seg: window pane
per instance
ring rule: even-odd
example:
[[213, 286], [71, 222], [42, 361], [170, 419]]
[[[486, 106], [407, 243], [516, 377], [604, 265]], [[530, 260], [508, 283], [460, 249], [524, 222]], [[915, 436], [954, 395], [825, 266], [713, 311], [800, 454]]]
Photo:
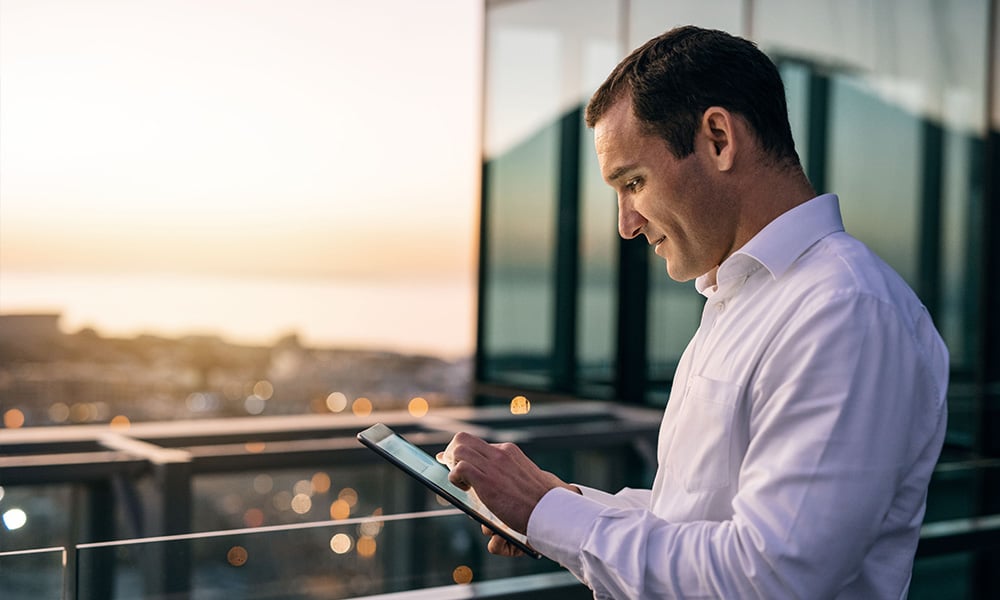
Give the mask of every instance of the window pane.
[[[484, 245], [486, 264], [483, 274], [483, 317], [480, 347], [484, 378], [513, 384], [550, 385], [555, 324], [557, 215], [561, 156], [567, 151], [587, 162], [593, 152], [590, 135], [581, 135], [580, 147], [562, 148], [561, 117], [580, 108], [618, 59], [616, 2], [605, 0], [574, 1], [553, 0], [544, 2], [520, 2], [492, 5], [487, 13], [485, 130]], [[607, 204], [607, 195], [595, 196], [589, 172], [582, 184], [581, 240], [584, 250], [580, 267], [581, 289], [567, 291], [578, 298], [579, 355], [585, 365], [607, 365], [610, 352], [607, 322], [614, 316], [609, 310], [608, 235], [598, 222], [606, 219], [598, 204]]]
[[[955, 0], [916, 6], [904, 3], [847, 4], [834, 2], [804, 4], [779, 0], [764, 0], [754, 4], [754, 35], [764, 50], [801, 61], [805, 67], [783, 68], [796, 140], [800, 142], [814, 133], [802, 130], [818, 103], [809, 98], [800, 69], [829, 78], [828, 115], [825, 168], [827, 191], [839, 193], [847, 229], [892, 265], [914, 288], [931, 311], [950, 351], [953, 370], [948, 439], [971, 444], [975, 427], [966, 383], [974, 365], [977, 330], [979, 210], [982, 200], [983, 142], [985, 135], [988, 2]], [[801, 156], [806, 165], [815, 157]]]

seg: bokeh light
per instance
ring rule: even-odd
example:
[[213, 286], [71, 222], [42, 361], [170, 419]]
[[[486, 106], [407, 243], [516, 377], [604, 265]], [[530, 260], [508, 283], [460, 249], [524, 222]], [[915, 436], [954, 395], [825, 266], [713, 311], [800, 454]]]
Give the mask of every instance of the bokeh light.
[[349, 506], [353, 508], [357, 504], [358, 500], [358, 495], [355, 489], [349, 487], [345, 487], [340, 491], [338, 495], [338, 499], [345, 501]]
[[208, 411], [217, 408], [218, 404], [218, 399], [212, 394], [208, 394], [200, 392], [193, 392], [187, 396], [185, 403], [189, 411], [195, 413]]
[[357, 542], [356, 547], [358, 555], [365, 558], [370, 558], [374, 556], [377, 548], [377, 542], [373, 537], [367, 536], [361, 536]]
[[94, 406], [89, 403], [73, 403], [70, 407], [70, 420], [77, 423], [89, 422], [94, 420], [96, 411]]
[[263, 398], [255, 394], [251, 394], [244, 400], [244, 408], [248, 414], [255, 415], [262, 414], [266, 406], [266, 400]]
[[21, 508], [13, 508], [4, 512], [2, 518], [4, 524], [7, 529], [11, 531], [22, 528], [27, 522], [27, 515]]
[[265, 494], [270, 493], [273, 489], [273, 480], [270, 475], [264, 474], [260, 474], [255, 477], [253, 481], [253, 489], [260, 494]]
[[331, 519], [338, 520], [345, 519], [350, 516], [351, 507], [347, 502], [342, 499], [338, 499], [331, 503], [329, 512]]
[[72, 404], [69, 408], [69, 420], [78, 423], [85, 423], [104, 420], [107, 418], [108, 408], [108, 404], [104, 402], [78, 402]]
[[65, 423], [69, 418], [70, 411], [68, 405], [62, 402], [54, 402], [48, 409], [48, 415], [50, 420], [55, 423]]
[[253, 394], [266, 401], [272, 398], [274, 390], [273, 386], [268, 380], [262, 380], [255, 383], [253, 389]]
[[530, 401], [524, 396], [518, 396], [514, 397], [511, 401], [510, 406], [510, 412], [515, 415], [522, 415], [527, 414], [530, 410]]
[[375, 521], [367, 521], [359, 525], [359, 532], [364, 536], [375, 537], [381, 532], [381, 522]]
[[418, 418], [425, 416], [429, 409], [428, 401], [421, 397], [413, 397], [408, 404], [408, 411], [411, 416]]
[[262, 526], [264, 522], [264, 515], [263, 511], [257, 508], [250, 508], [243, 515], [244, 526], [253, 528]]
[[244, 447], [247, 453], [260, 453], [264, 451], [266, 446], [265, 442], [249, 442], [245, 443]]
[[327, 396], [326, 403], [327, 408], [332, 412], [339, 413], [346, 409], [348, 402], [346, 395], [340, 392], [333, 392]]
[[313, 487], [311, 479], [309, 480], [300, 480], [295, 483], [292, 489], [294, 495], [302, 494], [312, 496], [313, 492]]
[[7, 410], [4, 414], [3, 419], [4, 426], [7, 428], [14, 429], [21, 428], [25, 422], [25, 418], [24, 413], [20, 410], [15, 408]]
[[325, 472], [316, 472], [311, 479], [311, 486], [315, 493], [322, 494], [328, 492], [331, 486], [331, 479]]
[[244, 509], [244, 504], [242, 496], [237, 493], [231, 493], [223, 496], [219, 501], [218, 507], [227, 514], [235, 514], [242, 513]]
[[275, 494], [272, 499], [272, 503], [275, 508], [280, 511], [288, 511], [291, 507], [292, 494], [287, 491], [282, 490]]
[[291, 501], [291, 508], [296, 514], [305, 515], [312, 509], [312, 501], [309, 495], [301, 493], [294, 496]]
[[130, 429], [131, 423], [128, 417], [123, 415], [117, 415], [111, 419], [110, 424], [110, 429], [118, 431], [124, 431]]
[[330, 541], [330, 546], [332, 551], [338, 554], [344, 554], [350, 551], [352, 544], [352, 540], [349, 535], [342, 533], [338, 533], [333, 536]]
[[232, 546], [227, 553], [227, 562], [231, 565], [237, 567], [241, 567], [247, 562], [248, 556], [247, 550], [241, 546]]
[[[373, 520], [364, 522], [359, 525], [359, 533], [363, 536], [371, 537], [373, 538], [379, 535], [384, 525], [384, 522], [380, 520]], [[377, 517], [383, 515], [383, 509], [380, 507], [374, 510], [372, 514], [373, 517]]]
[[470, 584], [473, 578], [473, 573], [471, 568], [464, 565], [460, 565], [454, 569], [452, 574], [453, 580], [456, 584]]
[[355, 416], [367, 416], [371, 414], [373, 407], [371, 401], [366, 397], [358, 397], [352, 405], [352, 411]]

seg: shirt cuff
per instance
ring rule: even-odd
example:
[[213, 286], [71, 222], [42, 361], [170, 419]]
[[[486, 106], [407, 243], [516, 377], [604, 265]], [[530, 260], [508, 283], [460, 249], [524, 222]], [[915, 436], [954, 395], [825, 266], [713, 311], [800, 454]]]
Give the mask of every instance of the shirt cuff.
[[527, 528], [527, 535], [529, 544], [544, 555], [562, 565], [583, 581], [582, 572], [581, 549], [599, 515], [606, 507], [599, 502], [558, 486], [546, 493], [538, 503], [529, 517]]

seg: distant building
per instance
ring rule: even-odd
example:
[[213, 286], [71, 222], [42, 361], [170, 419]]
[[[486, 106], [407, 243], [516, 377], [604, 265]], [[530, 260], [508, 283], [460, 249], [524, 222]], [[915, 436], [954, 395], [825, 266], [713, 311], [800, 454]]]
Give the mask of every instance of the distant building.
[[62, 334], [59, 328], [59, 321], [62, 316], [58, 313], [38, 313], [36, 314], [0, 314], [0, 343], [33, 342], [44, 342], [57, 340]]

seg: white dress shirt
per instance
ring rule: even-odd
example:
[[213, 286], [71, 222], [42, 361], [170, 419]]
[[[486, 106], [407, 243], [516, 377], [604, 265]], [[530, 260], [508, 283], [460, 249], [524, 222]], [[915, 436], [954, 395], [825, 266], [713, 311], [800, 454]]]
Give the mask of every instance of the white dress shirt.
[[659, 434], [658, 467], [652, 491], [626, 489], [614, 495], [586, 488], [582, 496], [557, 487], [544, 496], [530, 517], [527, 534], [531, 545], [572, 572], [601, 598], [809, 598], [906, 598], [929, 480], [942, 446], [946, 424], [947, 351], [926, 310], [906, 283], [864, 245], [844, 232], [836, 195], [822, 195], [781, 215], [719, 267], [715, 287], [703, 275], [695, 284], [707, 300], [699, 328], [680, 359]]

